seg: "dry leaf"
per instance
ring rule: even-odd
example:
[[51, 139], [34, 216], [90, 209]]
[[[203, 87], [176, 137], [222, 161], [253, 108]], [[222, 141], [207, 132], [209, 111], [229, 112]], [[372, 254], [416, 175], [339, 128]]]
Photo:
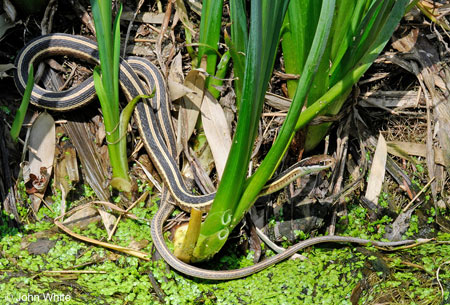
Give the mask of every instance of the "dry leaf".
[[72, 146], [67, 144], [62, 147], [57, 147], [59, 157], [55, 160], [55, 164], [54, 185], [58, 188], [63, 188], [66, 195], [71, 189], [73, 184], [79, 181], [78, 166], [75, 148]]
[[180, 51], [173, 59], [170, 68], [169, 72], [168, 79], [181, 84], [184, 83], [184, 77], [182, 65], [182, 55]]
[[169, 78], [167, 82], [168, 86], [168, 89], [171, 100], [173, 100], [173, 101], [181, 98], [187, 94], [193, 92], [192, 90], [180, 83], [174, 81]]
[[[45, 112], [40, 114], [34, 122], [30, 130], [29, 153], [29, 161], [22, 164], [23, 175], [27, 193], [32, 194], [44, 194], [51, 175], [55, 149], [55, 123], [52, 116]], [[42, 196], [33, 196], [32, 200], [33, 202], [32, 206], [35, 212], [37, 212], [39, 208]]]
[[47, 238], [40, 238], [35, 241], [30, 243], [27, 248], [29, 254], [34, 255], [38, 255], [47, 254], [55, 245], [57, 241], [55, 240], [50, 240]]
[[188, 93], [193, 91], [184, 85], [183, 86], [184, 81], [184, 77], [182, 67], [182, 57], [180, 52], [174, 58], [170, 67], [168, 78], [168, 89], [170, 97], [172, 101], [176, 100], [182, 97]]
[[17, 11], [13, 4], [12, 4], [10, 0], [3, 0], [3, 9], [8, 16], [10, 21], [14, 22], [16, 21], [17, 13]]
[[223, 109], [214, 97], [206, 90], [201, 109], [202, 118], [205, 134], [213, 155], [218, 175], [220, 180], [223, 173], [232, 141], [231, 135]]
[[95, 134], [95, 143], [96, 143], [98, 147], [105, 146], [104, 141], [106, 137], [106, 131], [103, 119], [100, 115], [97, 115], [91, 119], [94, 124], [95, 125], [89, 124], [89, 126], [93, 134]]
[[29, 149], [30, 147], [29, 159], [30, 173], [39, 176], [45, 170], [49, 176], [51, 173], [51, 168], [53, 164], [55, 148], [55, 124], [54, 120], [50, 114], [44, 112], [36, 119], [31, 128], [30, 134]]
[[13, 27], [14, 27], [14, 23], [10, 21], [7, 14], [5, 13], [0, 15], [0, 42], [3, 38], [3, 37], [7, 30]]
[[192, 36], [196, 36], [196, 33], [193, 28], [194, 28], [189, 18], [188, 13], [184, 4], [183, 0], [176, 0], [175, 5], [177, 14], [179, 15], [180, 19], [183, 24], [184, 27], [190, 31]]
[[386, 161], [387, 157], [387, 146], [384, 137], [380, 133], [376, 149], [372, 163], [370, 173], [368, 178], [367, 189], [365, 195], [366, 198], [375, 204], [378, 204], [378, 197], [381, 191], [383, 181], [384, 181]]
[[107, 212], [102, 209], [98, 209], [98, 211], [101, 217], [106, 230], [108, 234], [109, 237], [110, 235], [110, 234], [114, 227], [116, 221], [116, 217], [110, 213]]
[[130, 249], [139, 250], [140, 250], [146, 247], [149, 243], [149, 241], [145, 239], [143, 239], [139, 241], [132, 240], [128, 246]]
[[267, 92], [265, 96], [265, 103], [266, 103], [272, 107], [277, 109], [281, 111], [286, 111], [290, 108], [291, 102], [291, 100], [287, 98], [271, 93]]
[[192, 70], [188, 73], [184, 85], [193, 91], [184, 96], [181, 105], [179, 113], [177, 133], [178, 134], [177, 149], [178, 154], [185, 147], [187, 147], [187, 143], [193, 132], [197, 121], [200, 110], [204, 92], [205, 76], [204, 74], [197, 70]]
[[37, 193], [32, 193], [34, 194], [30, 194], [29, 197], [31, 201], [31, 206], [35, 214], [36, 213], [39, 211], [39, 210], [41, 203], [43, 199], [43, 194]]
[[149, 57], [155, 56], [155, 51], [147, 46], [132, 44], [131, 44], [127, 46], [126, 51], [127, 54], [131, 54], [136, 56], [140, 56]]
[[[409, 142], [391, 141], [387, 141], [387, 151], [391, 154], [403, 158], [407, 159], [409, 155], [417, 156], [426, 157], [426, 144]], [[446, 166], [450, 166], [450, 164], [446, 164], [443, 152], [440, 148], [434, 147], [435, 155], [435, 163], [440, 164]]]
[[97, 209], [93, 208], [94, 207], [87, 206], [75, 212], [64, 220], [63, 224], [72, 229], [76, 227], [83, 229], [87, 228], [90, 223], [94, 223], [99, 221], [100, 220], [100, 216], [98, 214]]
[[[103, 146], [98, 150], [95, 143], [91, 139], [91, 134], [85, 122], [68, 121], [67, 124], [62, 125], [64, 128], [76, 150], [82, 166], [82, 170], [85, 176], [87, 184], [91, 186], [99, 199], [107, 201], [109, 197], [109, 191], [107, 188], [107, 175], [108, 177], [107, 163], [109, 158], [107, 152], [107, 146]], [[104, 151], [100, 150], [104, 147]]]
[[236, 99], [235, 92], [231, 91], [226, 94], [220, 98], [220, 105], [222, 105], [225, 115], [227, 119], [228, 126], [230, 130], [232, 129], [232, 125], [235, 119], [235, 115], [237, 111], [235, 103]]
[[399, 108], [403, 109], [408, 108], [416, 108], [418, 103], [418, 93], [415, 91], [372, 91], [361, 95], [359, 102], [359, 105], [366, 107], [370, 107], [379, 106], [387, 108]]
[[[446, 98], [442, 95], [440, 95], [440, 99], [434, 101], [435, 107], [435, 118], [439, 127], [437, 128], [439, 137], [439, 142], [442, 149], [441, 154], [442, 152], [442, 158], [447, 167], [447, 169], [450, 173], [450, 168], [448, 167], [450, 162], [450, 103], [448, 98]], [[435, 161], [436, 159], [437, 152], [435, 148]]]
[[188, 4], [192, 10], [193, 11], [200, 16], [201, 16], [202, 8], [202, 1], [200, 0], [191, 0], [187, 1]]
[[383, 238], [385, 238], [391, 241], [396, 241], [401, 240], [402, 237], [404, 233], [408, 230], [410, 222], [412, 211], [413, 213], [414, 209], [409, 209], [408, 211], [400, 213], [392, 224], [386, 227], [386, 232], [383, 236]]
[[150, 12], [146, 12], [138, 14], [134, 20], [133, 16], [134, 18], [134, 12], [130, 11], [128, 12], [123, 12], [120, 19], [129, 21], [133, 20], [137, 22], [147, 23], [154, 24], [162, 24], [164, 19], [164, 13], [157, 14]]
[[8, 76], [7, 73], [4, 73], [7, 71], [15, 68], [14, 64], [10, 63], [11, 64], [0, 64], [0, 79], [4, 77]]
[[[392, 42], [392, 47], [402, 53], [407, 54], [414, 57], [419, 60], [422, 66], [428, 66], [433, 63], [433, 58], [439, 58], [438, 54], [436, 49], [432, 48], [430, 44], [425, 39], [421, 37], [419, 28], [413, 28], [409, 33], [409, 34]], [[445, 83], [438, 73], [432, 73], [430, 76], [434, 82], [436, 86], [445, 91], [448, 89]], [[408, 71], [412, 71], [411, 65], [410, 67], [406, 67]]]

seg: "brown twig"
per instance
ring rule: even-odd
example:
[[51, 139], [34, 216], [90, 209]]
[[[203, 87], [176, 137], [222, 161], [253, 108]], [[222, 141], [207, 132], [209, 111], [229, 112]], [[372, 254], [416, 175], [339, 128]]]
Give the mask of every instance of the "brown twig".
[[90, 270], [49, 270], [45, 271], [42, 271], [43, 274], [57, 274], [55, 273], [62, 274], [104, 274], [108, 273], [106, 271]]
[[407, 205], [403, 210], [403, 213], [405, 213], [413, 203], [414, 201], [418, 199], [431, 184], [435, 179], [435, 177], [432, 177], [428, 183], [421, 189]]
[[155, 50], [157, 57], [158, 62], [162, 71], [165, 76], [167, 76], [167, 70], [166, 66], [163, 61], [162, 56], [161, 50], [163, 38], [164, 38], [164, 33], [167, 31], [169, 22], [170, 21], [170, 17], [172, 13], [173, 0], [169, 0], [167, 5], [165, 14], [163, 22], [161, 27], [161, 31], [158, 37]]
[[98, 201], [94, 201], [90, 203], [85, 205], [79, 206], [67, 213], [57, 217], [53, 220], [55, 225], [66, 233], [73, 237], [83, 241], [91, 243], [96, 245], [128, 254], [150, 262], [149, 254], [147, 253], [126, 247], [119, 246], [112, 244], [100, 241], [78, 234], [74, 232], [64, 225], [61, 221], [63, 217], [74, 213], [92, 204], [97, 203], [105, 205], [114, 210], [119, 211], [123, 214], [130, 218], [134, 219], [138, 219], [135, 215], [131, 214], [109, 202]]
[[[149, 193], [146, 191], [132, 204], [127, 208], [125, 212], [128, 213], [129, 213], [130, 210], [134, 208], [136, 204], [140, 202], [145, 201]], [[118, 225], [121, 219], [123, 214], [120, 214], [115, 223], [113, 227], [109, 233], [108, 236], [107, 240], [110, 241], [112, 237], [112, 236], [115, 232]]]
[[138, 13], [142, 6], [144, 2], [144, 0], [139, 0], [139, 3], [138, 3], [135, 11], [132, 18], [129, 23], [127, 30], [126, 36], [125, 37], [123, 51], [123, 55], [122, 55], [125, 59], [126, 55], [126, 51], [127, 45], [131, 31], [132, 26], [136, 18]]
[[75, 74], [76, 70], [77, 72], [77, 66], [78, 68], [77, 64], [74, 64], [74, 67], [72, 67], [72, 70], [68, 77], [62, 86], [59, 88], [57, 89], [60, 91], [64, 90], [68, 85], [69, 83], [72, 79]]

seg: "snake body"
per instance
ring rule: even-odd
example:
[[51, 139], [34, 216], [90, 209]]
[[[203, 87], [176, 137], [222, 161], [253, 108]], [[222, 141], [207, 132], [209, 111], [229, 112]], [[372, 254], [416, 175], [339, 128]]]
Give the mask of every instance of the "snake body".
[[[215, 194], [210, 194], [197, 196], [190, 193], [184, 183], [181, 174], [173, 157], [176, 143], [170, 113], [169, 103], [164, 79], [159, 70], [150, 61], [137, 57], [121, 59], [119, 75], [122, 90], [129, 101], [136, 96], [150, 93], [143, 80], [150, 89], [156, 88], [154, 97], [147, 101], [138, 102], [134, 112], [135, 121], [144, 144], [154, 164], [178, 206], [185, 211], [189, 211], [194, 207], [203, 211], [208, 211]], [[216, 271], [200, 269], [178, 260], [170, 251], [165, 243], [162, 231], [163, 225], [173, 210], [173, 206], [164, 201], [151, 223], [151, 234], [155, 246], [165, 261], [175, 269], [190, 276], [207, 279], [220, 280], [239, 278], [252, 274], [289, 257], [300, 249], [319, 243], [328, 242], [341, 242], [363, 244], [371, 244], [379, 246], [393, 246], [409, 244], [415, 242], [410, 240], [395, 242], [379, 242], [351, 237], [333, 236], [326, 236], [314, 238], [300, 243], [279, 254], [252, 266], [237, 270]], [[84, 37], [65, 34], [49, 34], [31, 40], [19, 53], [16, 59], [15, 83], [19, 91], [23, 94], [25, 90], [28, 76], [28, 68], [30, 64], [35, 64], [44, 58], [57, 55], [74, 57], [93, 64], [99, 65], [97, 44], [91, 40]], [[94, 78], [90, 77], [78, 85], [67, 90], [59, 92], [48, 91], [35, 84], [31, 96], [31, 103], [39, 107], [56, 111], [68, 111], [81, 107], [95, 98]], [[312, 158], [303, 160], [283, 173], [263, 189], [261, 195], [278, 190], [290, 181], [309, 173], [318, 172], [331, 166], [332, 162], [329, 157], [322, 157], [316, 160]]]

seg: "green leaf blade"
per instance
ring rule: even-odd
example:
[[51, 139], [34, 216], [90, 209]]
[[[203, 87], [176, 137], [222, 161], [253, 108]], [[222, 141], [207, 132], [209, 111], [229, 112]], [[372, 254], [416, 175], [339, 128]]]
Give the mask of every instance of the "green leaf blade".
[[20, 132], [29, 104], [34, 84], [34, 70], [33, 65], [30, 65], [28, 73], [28, 76], [26, 88], [24, 92], [21, 104], [18, 109], [13, 122], [10, 133], [11, 137], [14, 142], [17, 142]]
[[[234, 138], [224, 172], [213, 204], [205, 221], [202, 226], [200, 235], [195, 254], [199, 260], [208, 258], [222, 247], [230, 230], [231, 217], [236, 209], [246, 182], [247, 170], [262, 109], [263, 100], [273, 66], [283, 17], [286, 11], [288, 1], [279, 1], [275, 4], [270, 1], [263, 1], [267, 7], [263, 8], [261, 1], [253, 0], [251, 4], [251, 13], [249, 37], [245, 60], [245, 73], [238, 121]], [[217, 219], [224, 220], [218, 223]]]
[[238, 207], [233, 216], [232, 225], [236, 225], [251, 206], [266, 183], [272, 176], [294, 135], [294, 130], [309, 89], [311, 87], [313, 78], [325, 49], [330, 31], [335, 1], [324, 1], [322, 5], [319, 21], [309, 54], [299, 82], [298, 88], [295, 95], [285, 120], [280, 130], [277, 138], [268, 153], [255, 173], [248, 182], [240, 201]]

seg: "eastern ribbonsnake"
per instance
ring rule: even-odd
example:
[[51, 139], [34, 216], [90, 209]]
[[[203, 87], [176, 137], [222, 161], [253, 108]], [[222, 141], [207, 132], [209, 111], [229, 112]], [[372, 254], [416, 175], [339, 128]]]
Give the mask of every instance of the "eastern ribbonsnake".
[[[121, 60], [119, 75], [122, 90], [129, 101], [137, 96], [149, 93], [143, 82], [151, 89], [155, 88], [155, 96], [147, 101], [142, 101], [137, 104], [134, 113], [134, 118], [143, 142], [154, 164], [179, 208], [189, 212], [191, 208], [196, 208], [207, 212], [216, 194], [194, 195], [188, 191], [183, 181], [181, 174], [173, 157], [176, 149], [176, 142], [171, 119], [169, 103], [165, 82], [163, 77], [157, 68], [148, 60], [138, 57], [129, 57]], [[414, 243], [413, 239], [394, 242], [380, 242], [352, 237], [336, 236], [325, 236], [313, 238], [292, 246], [282, 253], [269, 258], [252, 266], [237, 270], [214, 271], [198, 268], [185, 263], [177, 259], [168, 248], [164, 240], [162, 229], [163, 223], [170, 216], [174, 206], [164, 201], [152, 220], [151, 227], [151, 233], [154, 245], [165, 261], [175, 269], [190, 276], [207, 279], [220, 280], [234, 279], [250, 275], [289, 257], [301, 249], [318, 243], [329, 242], [338, 242], [364, 244], [371, 244], [382, 247], [390, 247]], [[50, 34], [33, 39], [20, 51], [16, 59], [15, 83], [19, 91], [23, 94], [25, 90], [28, 76], [28, 68], [30, 64], [35, 64], [44, 58], [56, 55], [74, 57], [96, 65], [99, 64], [97, 44], [91, 40], [84, 37], [65, 34]], [[95, 98], [94, 78], [90, 77], [77, 86], [61, 92], [48, 91], [35, 84], [31, 97], [31, 103], [39, 107], [57, 111], [69, 111], [83, 106]], [[270, 193], [279, 189], [291, 181], [306, 174], [318, 172], [330, 167], [332, 162], [330, 157], [319, 157], [303, 160], [291, 167], [264, 188], [260, 195]]]

